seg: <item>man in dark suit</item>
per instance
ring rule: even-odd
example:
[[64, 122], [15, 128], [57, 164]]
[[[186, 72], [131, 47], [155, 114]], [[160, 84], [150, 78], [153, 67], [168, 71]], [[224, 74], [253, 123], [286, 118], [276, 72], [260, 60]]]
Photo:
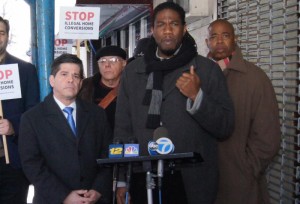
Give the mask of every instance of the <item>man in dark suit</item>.
[[31, 64], [17, 58], [9, 54], [6, 50], [8, 44], [10, 27], [8, 21], [0, 17], [0, 65], [9, 64], [18, 64], [21, 92], [21, 98], [1, 101], [2, 103], [3, 119], [0, 119], [0, 135], [6, 135], [9, 158], [9, 164], [6, 164], [4, 156], [4, 151], [2, 137], [0, 137], [0, 203], [11, 204], [25, 204], [27, 199], [27, 195], [29, 183], [24, 174], [21, 168], [21, 164], [18, 151], [18, 147], [19, 127], [21, 115], [39, 102], [39, 86], [37, 74], [35, 67]]
[[[67, 203], [73, 204], [76, 203], [110, 203], [111, 182], [110, 169], [101, 168], [96, 164], [96, 159], [107, 156], [106, 155], [111, 138], [111, 131], [103, 109], [94, 104], [85, 102], [76, 98], [82, 83], [83, 75], [83, 68], [82, 61], [74, 55], [68, 54], [64, 54], [54, 60], [51, 73], [49, 80], [54, 92], [49, 94], [44, 101], [23, 115], [21, 120], [20, 131], [20, 144], [19, 148], [21, 155], [21, 159], [25, 174], [35, 187], [35, 195], [32, 203], [54, 204]], [[69, 113], [65, 113], [66, 109], [74, 109]]]

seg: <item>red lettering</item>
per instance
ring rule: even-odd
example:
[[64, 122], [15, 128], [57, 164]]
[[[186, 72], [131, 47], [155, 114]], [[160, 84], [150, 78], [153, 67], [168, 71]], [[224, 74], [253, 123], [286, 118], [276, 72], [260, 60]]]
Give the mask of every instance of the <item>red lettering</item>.
[[67, 42], [67, 39], [56, 39], [55, 42], [55, 46], [65, 46], [63, 45], [67, 44], [68, 40]]
[[1, 81], [4, 77], [4, 75], [3, 71], [0, 71], [0, 79]]
[[72, 12], [74, 15], [74, 20], [77, 20], [77, 15], [79, 12], [74, 11]]
[[86, 20], [90, 21], [94, 16], [94, 13], [92, 12], [88, 12], [88, 19]]
[[71, 12], [69, 11], [66, 12], [66, 16], [65, 20], [71, 20]]
[[89, 21], [94, 17], [94, 12], [82, 12], [72, 11], [74, 12], [67, 11], [66, 14], [66, 16], [65, 20], [76, 20], [78, 19], [82, 21], [86, 20]]
[[61, 40], [61, 44], [63, 47], [66, 43], [67, 45], [67, 39], [63, 39]]
[[56, 39], [54, 44], [55, 46], [59, 46], [60, 44], [60, 39]]
[[4, 78], [8, 79], [10, 75], [11, 77], [12, 74], [12, 70], [5, 70], [5, 75], [6, 77]]
[[79, 18], [80, 20], [84, 21], [86, 18], [86, 13], [82, 12], [81, 11]]

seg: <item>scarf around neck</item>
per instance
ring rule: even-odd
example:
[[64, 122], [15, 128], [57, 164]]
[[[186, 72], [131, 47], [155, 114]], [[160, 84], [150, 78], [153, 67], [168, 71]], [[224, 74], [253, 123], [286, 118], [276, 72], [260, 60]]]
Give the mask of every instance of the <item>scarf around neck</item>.
[[217, 63], [220, 67], [223, 72], [228, 66], [232, 58], [232, 57], [235, 53], [234, 51], [230, 56], [223, 59], [216, 61], [218, 60], [214, 60], [211, 52], [210, 51], [207, 55], [207, 57]]
[[183, 37], [181, 46], [177, 54], [168, 59], [161, 60], [156, 56], [156, 52], [158, 48], [154, 38], [152, 36], [148, 46], [147, 51], [144, 56], [145, 61], [146, 65], [146, 71], [149, 75], [146, 87], [146, 90], [143, 101], [143, 105], [149, 106], [148, 114], [147, 118], [146, 127], [152, 129], [154, 129], [160, 126], [160, 111], [162, 100], [162, 94], [163, 74], [169, 71], [175, 70], [189, 63], [197, 54], [197, 47], [195, 41], [191, 35], [187, 32]]

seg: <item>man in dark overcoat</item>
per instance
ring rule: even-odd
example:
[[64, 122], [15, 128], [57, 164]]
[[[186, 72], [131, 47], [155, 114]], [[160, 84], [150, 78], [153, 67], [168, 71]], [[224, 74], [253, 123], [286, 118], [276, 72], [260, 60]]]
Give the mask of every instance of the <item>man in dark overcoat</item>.
[[21, 155], [21, 159], [25, 174], [35, 187], [35, 192], [33, 203], [40, 204], [54, 204], [93, 203], [110, 204], [111, 178], [110, 169], [100, 168], [97, 164], [96, 160], [107, 156], [107, 152], [111, 137], [111, 131], [104, 110], [96, 105], [76, 98], [82, 82], [83, 76], [83, 68], [82, 61], [74, 55], [68, 54], [63, 54], [54, 60], [49, 81], [54, 91], [48, 95], [43, 102], [24, 114], [21, 120], [20, 133], [20, 144], [19, 148]]

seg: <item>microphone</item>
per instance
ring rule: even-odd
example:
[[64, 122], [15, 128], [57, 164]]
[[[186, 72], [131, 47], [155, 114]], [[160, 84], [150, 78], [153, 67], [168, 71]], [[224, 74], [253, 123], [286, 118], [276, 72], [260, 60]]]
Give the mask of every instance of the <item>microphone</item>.
[[133, 138], [129, 138], [128, 143], [124, 144], [124, 157], [130, 157], [139, 156], [139, 145], [137, 139], [132, 137]]
[[[175, 147], [171, 140], [168, 137], [168, 130], [164, 127], [158, 127], [158, 128], [154, 130], [153, 137], [154, 140], [156, 140], [157, 147], [155, 144], [151, 143], [149, 148], [151, 149], [151, 148], [155, 149], [156, 147], [156, 152], [163, 155], [168, 154], [174, 152]], [[159, 189], [161, 189], [162, 185], [162, 181], [164, 170], [164, 161], [162, 160], [158, 160], [157, 167], [158, 186]]]
[[[149, 141], [148, 144], [148, 149], [149, 155], [156, 155], [160, 154], [163, 155], [171, 153], [173, 153], [175, 148], [173, 143], [172, 142], [168, 137], [168, 130], [164, 127], [158, 127], [158, 128], [154, 130], [153, 136], [153, 140]], [[163, 177], [163, 160], [158, 160], [158, 163], [157, 168], [158, 166], [157, 173], [158, 177]]]
[[157, 145], [156, 141], [152, 141], [154, 140], [148, 142], [148, 151], [149, 155], [154, 156], [152, 155], [157, 155], [158, 153], [157, 154], [158, 144]]
[[[109, 145], [109, 158], [119, 158], [123, 157], [123, 143], [121, 139], [116, 137], [117, 138], [114, 138], [113, 144]], [[118, 176], [118, 165], [116, 162], [113, 167], [113, 204], [117, 203], [116, 202], [116, 192]]]
[[109, 158], [122, 158], [123, 156], [123, 143], [121, 139], [122, 138], [115, 137], [117, 138], [114, 138], [113, 144], [110, 144], [109, 147]]
[[[137, 139], [132, 137], [133, 138], [129, 138], [128, 143], [124, 145], [125, 150], [124, 153], [124, 157], [132, 157], [139, 156], [139, 145]], [[132, 163], [130, 162], [129, 161], [126, 176], [126, 204], [128, 203], [128, 200], [131, 180], [132, 168]]]
[[157, 146], [156, 152], [159, 154], [165, 155], [166, 154], [173, 153], [175, 148], [173, 143], [172, 142], [168, 137], [168, 130], [164, 127], [158, 127], [158, 128], [154, 130], [153, 137], [154, 140], [156, 140]]

